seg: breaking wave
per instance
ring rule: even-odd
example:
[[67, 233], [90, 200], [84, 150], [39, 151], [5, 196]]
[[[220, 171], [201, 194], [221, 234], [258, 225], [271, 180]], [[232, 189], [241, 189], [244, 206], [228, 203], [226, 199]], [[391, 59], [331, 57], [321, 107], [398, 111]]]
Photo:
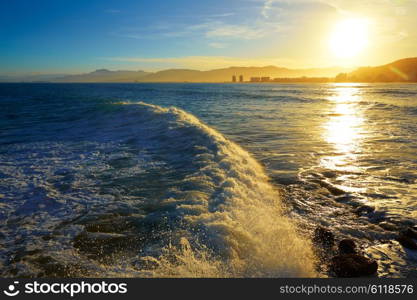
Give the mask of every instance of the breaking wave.
[[268, 276], [313, 276], [313, 257], [309, 243], [297, 235], [294, 225], [284, 214], [278, 191], [269, 182], [262, 167], [243, 149], [200, 121], [194, 116], [176, 108], [163, 108], [143, 103], [129, 105], [130, 111], [141, 125], [141, 133], [147, 133], [146, 143], [158, 141], [158, 147], [167, 151], [166, 160], [173, 164], [186, 164], [188, 171], [177, 188], [177, 193], [162, 201], [158, 210], [164, 210], [163, 216], [179, 224], [186, 231], [179, 235], [178, 246], [170, 249], [169, 254], [175, 253], [176, 258], [174, 263], [163, 255], [158, 258], [151, 258], [159, 266], [152, 271], [157, 276], [241, 276], [261, 277]]
[[[7, 154], [18, 151], [21, 161], [29, 162], [20, 169], [18, 162], [8, 161], [9, 168], [3, 168], [2, 173], [9, 187], [2, 197], [16, 200], [4, 214], [5, 222], [18, 222], [28, 208], [31, 221], [17, 227], [9, 226], [3, 234], [10, 237], [8, 253], [3, 258], [10, 257], [10, 252], [15, 252], [16, 263], [4, 264], [4, 276], [18, 275], [35, 276], [109, 276], [196, 277], [315, 277], [313, 252], [309, 240], [301, 237], [280, 200], [279, 191], [271, 184], [261, 165], [246, 151], [194, 116], [176, 108], [165, 108], [140, 102], [136, 103], [105, 103], [93, 117], [89, 109], [88, 118], [75, 119], [65, 134], [77, 142], [68, 143], [61, 139], [62, 143], [43, 142], [30, 144], [24, 149], [22, 145], [10, 146], [1, 159], [8, 160]], [[55, 265], [68, 265], [68, 261], [76, 261], [91, 272], [60, 269], [61, 273], [41, 271], [47, 262], [53, 261]], [[32, 250], [16, 254], [13, 239], [24, 226], [28, 244]], [[114, 243], [122, 256], [118, 258], [102, 259]], [[22, 183], [30, 181], [36, 176], [36, 180], [26, 188], [37, 191], [32, 198], [32, 192], [23, 190]], [[30, 162], [36, 167], [35, 175], [25, 173]], [[23, 272], [16, 271], [24, 262], [29, 265]], [[89, 139], [88, 148], [82, 146], [83, 139]], [[42, 153], [43, 160], [36, 160], [37, 152]], [[102, 220], [113, 225], [105, 227]], [[27, 275], [29, 269], [37, 275]], [[54, 184], [59, 177], [59, 185]], [[123, 217], [123, 226], [119, 221]]]

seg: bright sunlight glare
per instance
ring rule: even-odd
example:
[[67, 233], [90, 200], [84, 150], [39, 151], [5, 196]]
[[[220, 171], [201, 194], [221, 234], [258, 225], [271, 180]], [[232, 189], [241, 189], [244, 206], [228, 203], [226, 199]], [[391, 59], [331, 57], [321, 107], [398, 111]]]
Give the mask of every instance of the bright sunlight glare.
[[332, 52], [336, 57], [343, 58], [352, 58], [356, 56], [362, 52], [367, 45], [369, 40], [369, 24], [367, 20], [363, 19], [346, 19], [336, 24], [331, 34], [329, 41], [329, 45]]

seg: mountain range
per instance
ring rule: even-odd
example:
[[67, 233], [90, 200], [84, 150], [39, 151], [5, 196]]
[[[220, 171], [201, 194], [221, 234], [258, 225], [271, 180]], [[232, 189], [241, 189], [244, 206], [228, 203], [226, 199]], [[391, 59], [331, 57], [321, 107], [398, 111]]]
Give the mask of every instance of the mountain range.
[[14, 76], [6, 76], [0, 77], [0, 81], [15, 82], [33, 82], [37, 81], [60, 82], [82, 82], [86, 83], [91, 82], [230, 82], [233, 75], [238, 76], [242, 75], [246, 81], [255, 76], [258, 77], [267, 76], [272, 78], [279, 77], [334, 77], [337, 73], [349, 71], [347, 69], [335, 67], [331, 68], [291, 69], [282, 67], [269, 66], [263, 67], [233, 67], [203, 71], [188, 69], [169, 69], [156, 72], [134, 71], [125, 71], [123, 70], [113, 71], [105, 69], [99, 69], [89, 73], [73, 75], [60, 75], [55, 77], [51, 75]]
[[[89, 73], [72, 75], [58, 74], [48, 74], [17, 76], [0, 76], [0, 82], [55, 82], [59, 83], [74, 82], [88, 83], [99, 82], [230, 82], [233, 76], [243, 76], [244, 81], [249, 81], [251, 77], [290, 78], [301, 78], [303, 77], [329, 79], [328, 81], [345, 82], [417, 82], [417, 57], [401, 59], [385, 65], [373, 67], [361, 67], [355, 70], [335, 67], [329, 68], [293, 69], [273, 66], [257, 67], [233, 67], [203, 71], [188, 69], [171, 69], [155, 72], [119, 70], [115, 71], [104, 69], [99, 69]], [[297, 80], [289, 80], [294, 82]]]
[[357, 69], [352, 72], [348, 73], [341, 73], [336, 76], [335, 80], [339, 82], [417, 82], [417, 57], [412, 58], [407, 58], [395, 61], [391, 63], [385, 65], [374, 67], [362, 67]]

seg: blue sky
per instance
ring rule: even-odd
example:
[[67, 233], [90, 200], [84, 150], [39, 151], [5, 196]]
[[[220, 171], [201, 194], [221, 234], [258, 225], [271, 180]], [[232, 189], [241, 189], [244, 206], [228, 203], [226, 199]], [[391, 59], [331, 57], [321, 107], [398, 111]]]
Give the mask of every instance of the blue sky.
[[[417, 3], [413, 0], [346, 1], [328, 0], [214, 0], [207, 1], [173, 0], [134, 1], [92, 0], [87, 1], [45, 0], [0, 0], [0, 73], [40, 72], [45, 73], [70, 73], [85, 72], [99, 68], [139, 70], [137, 69], [154, 70], [168, 68], [185, 68], [208, 69], [233, 65], [277, 65], [293, 67], [309, 67], [343, 65], [347, 63], [330, 57], [325, 45], [329, 27], [340, 19], [353, 16], [370, 18], [376, 29], [372, 45], [354, 64], [377, 64], [407, 56], [417, 56], [415, 34]], [[384, 47], [386, 54], [370, 55], [378, 47]]]

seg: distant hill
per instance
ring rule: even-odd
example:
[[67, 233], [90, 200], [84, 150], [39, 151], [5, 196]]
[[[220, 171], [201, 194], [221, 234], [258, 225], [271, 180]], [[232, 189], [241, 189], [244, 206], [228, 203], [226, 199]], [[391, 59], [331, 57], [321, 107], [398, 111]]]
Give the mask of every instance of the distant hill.
[[306, 76], [307, 77], [334, 77], [339, 71], [346, 71], [346, 69], [338, 68], [297, 69], [290, 69], [281, 67], [269, 66], [263, 67], [233, 67], [203, 71], [187, 69], [171, 69], [159, 71], [154, 73], [150, 73], [141, 71], [110, 71], [105, 69], [97, 70], [93, 72], [85, 74], [67, 76], [53, 80], [55, 82], [227, 82], [231, 81], [233, 75], [239, 76], [243, 74], [244, 80], [248, 80], [252, 77], [258, 77], [267, 76], [272, 78], [279, 77], [285, 77], [289, 78]]
[[142, 71], [112, 71], [105, 69], [99, 69], [92, 72], [83, 74], [75, 75], [69, 75], [61, 77], [56, 78], [50, 81], [57, 82], [133, 82], [151, 73], [146, 72]]
[[183, 69], [173, 69], [161, 71], [140, 78], [139, 81], [144, 82], [227, 82], [231, 81], [233, 75], [240, 76], [241, 74], [246, 82], [252, 77], [258, 77], [267, 76], [272, 78], [281, 77], [289, 77], [287, 78], [307, 76], [308, 77], [334, 77], [339, 71], [347, 69], [337, 68], [298, 69], [293, 69], [271, 66], [267, 66], [263, 67], [233, 67], [203, 71]]
[[202, 77], [201, 76], [202, 71], [186, 69], [169, 69], [149, 74], [139, 79], [140, 82], [189, 82], [200, 81], [196, 78]]
[[40, 75], [15, 77], [11, 78], [6, 76], [0, 77], [0, 81], [15, 82], [34, 82], [38, 81], [61, 82], [133, 82], [230, 82], [233, 75], [238, 76], [242, 75], [245, 81], [249, 81], [250, 77], [269, 77], [273, 78], [318, 77], [333, 77], [340, 72], [345, 72], [349, 69], [337, 68], [291, 69], [273, 66], [266, 66], [264, 67], [233, 67], [203, 71], [187, 69], [170, 69], [156, 72], [134, 71], [113, 71], [105, 69], [99, 69], [89, 73], [73, 75]]
[[281, 78], [277, 82], [298, 82], [307, 76], [308, 82], [315, 82], [313, 79], [321, 79], [316, 82], [325, 82], [331, 81], [342, 82], [417, 82], [417, 57], [402, 59], [385, 65], [373, 67], [362, 67], [353, 71], [337, 67], [329, 68], [293, 69], [273, 66], [257, 67], [233, 67], [203, 71], [187, 69], [169, 69], [156, 72], [134, 71], [118, 70], [120, 71], [113, 71], [105, 69], [99, 69], [89, 73], [73, 75], [47, 74], [31, 74], [23, 76], [0, 76], [0, 82], [86, 82], [84, 83], [93, 82], [230, 82], [233, 76], [243, 76], [244, 81], [249, 81], [251, 77], [260, 77]]
[[417, 82], [417, 57], [412, 58], [407, 58], [396, 61], [385, 65], [373, 67], [363, 67], [359, 68], [352, 72], [348, 73], [341, 73], [336, 76], [335, 80], [339, 82]]

